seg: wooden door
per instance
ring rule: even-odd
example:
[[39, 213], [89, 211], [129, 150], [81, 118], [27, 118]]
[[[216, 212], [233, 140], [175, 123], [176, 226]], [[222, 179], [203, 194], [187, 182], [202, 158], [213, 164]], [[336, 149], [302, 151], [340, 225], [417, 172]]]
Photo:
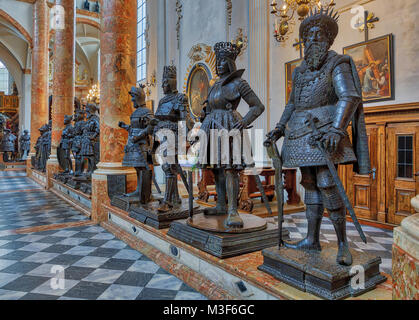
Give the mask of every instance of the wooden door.
[[415, 213], [411, 205], [411, 199], [415, 197], [419, 192], [419, 177], [417, 176], [419, 168], [419, 155], [418, 151], [419, 145], [419, 123], [402, 123], [398, 124], [389, 124], [387, 131], [387, 147], [386, 164], [388, 177], [387, 182], [387, 196], [388, 218], [388, 222], [400, 225], [403, 219]]
[[372, 171], [372, 173], [368, 175], [361, 175], [353, 173], [353, 165], [347, 167], [346, 176], [346, 185], [348, 196], [351, 201], [355, 212], [358, 218], [372, 220], [377, 220], [377, 213], [378, 209], [377, 200], [377, 178], [378, 158], [377, 154], [378, 146], [378, 127], [374, 125], [367, 125], [367, 131]]

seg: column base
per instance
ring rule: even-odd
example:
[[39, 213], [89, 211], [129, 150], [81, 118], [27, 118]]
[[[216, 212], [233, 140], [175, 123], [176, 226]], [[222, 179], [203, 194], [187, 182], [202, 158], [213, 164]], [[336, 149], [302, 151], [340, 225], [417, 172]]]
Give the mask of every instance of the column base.
[[108, 190], [108, 176], [126, 176], [126, 192], [129, 193], [135, 191], [137, 186], [137, 178], [135, 169], [123, 167], [121, 163], [102, 163], [102, 162], [97, 165], [98, 169], [92, 174], [92, 212], [91, 219], [96, 222], [101, 222], [106, 221], [107, 217], [106, 213], [103, 209], [103, 205], [109, 206], [111, 201]]
[[54, 175], [60, 172], [60, 166], [57, 158], [51, 157], [47, 162], [47, 168], [46, 172], [47, 180], [47, 184], [46, 188], [49, 189], [50, 189], [53, 187], [53, 183]]

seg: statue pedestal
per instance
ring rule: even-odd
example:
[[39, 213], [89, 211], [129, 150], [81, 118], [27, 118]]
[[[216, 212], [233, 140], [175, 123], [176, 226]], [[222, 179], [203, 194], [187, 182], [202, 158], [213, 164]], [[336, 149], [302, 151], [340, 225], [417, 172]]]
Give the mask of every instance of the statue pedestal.
[[116, 196], [112, 197], [111, 201], [111, 205], [116, 207], [124, 211], [129, 212], [133, 206], [139, 206], [140, 201], [139, 200], [139, 196], [131, 197], [126, 197], [122, 195], [118, 195], [120, 196]]
[[[394, 231], [393, 256], [393, 265], [392, 269], [393, 283], [393, 299], [398, 300], [419, 300], [419, 213], [403, 220], [401, 227], [395, 228]], [[419, 202], [412, 201], [413, 206], [419, 206]], [[414, 208], [419, 211], [419, 208]], [[419, 200], [418, 197], [414, 199]]]
[[[146, 205], [140, 206], [132, 206], [129, 216], [134, 219], [140, 222], [150, 226], [156, 229], [165, 229], [170, 227], [173, 221], [187, 218], [189, 215], [189, 199], [182, 199], [182, 203], [178, 208], [173, 208], [170, 212], [164, 213], [159, 212], [158, 209], [161, 203], [157, 202], [153, 202]], [[198, 206], [193, 206], [193, 211], [195, 215], [201, 212], [201, 208]]]
[[[388, 280], [379, 271], [379, 266], [382, 258], [351, 250], [353, 257], [353, 265], [349, 267], [341, 266], [336, 263], [336, 257], [338, 249], [336, 245], [322, 243], [322, 252], [308, 252], [285, 248], [278, 249], [277, 247], [267, 249], [262, 252], [264, 259], [264, 263], [258, 269], [271, 275], [277, 279], [301, 290], [329, 300], [335, 300], [344, 299], [351, 296], [354, 297], [374, 289], [379, 284]], [[361, 269], [364, 277], [363, 285], [356, 281], [357, 277], [362, 280]]]
[[[185, 220], [173, 223], [168, 233], [168, 235], [189, 245], [222, 259], [236, 256], [261, 250], [278, 244], [278, 226], [271, 224], [267, 224], [264, 219], [252, 215], [244, 214], [240, 214], [244, 222], [245, 228], [248, 232], [234, 233], [232, 232], [228, 233], [209, 231], [220, 219], [224, 221], [225, 217], [210, 216], [205, 218], [210, 221], [206, 225], [210, 228], [200, 228], [192, 227], [190, 221]], [[289, 239], [289, 232], [284, 229], [283, 233], [284, 239]], [[264, 223], [265, 227], [261, 229], [259, 223], [254, 219], [259, 219]], [[202, 216], [194, 217], [194, 220], [202, 220]], [[225, 230], [222, 222], [219, 228]]]

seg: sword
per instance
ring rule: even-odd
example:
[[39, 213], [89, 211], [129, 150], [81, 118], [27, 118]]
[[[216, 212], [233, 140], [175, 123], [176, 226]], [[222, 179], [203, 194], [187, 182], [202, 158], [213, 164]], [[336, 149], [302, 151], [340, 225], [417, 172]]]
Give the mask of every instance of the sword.
[[153, 170], [152, 177], [153, 183], [155, 187], [159, 194], [162, 194], [161, 190], [156, 179], [156, 177], [154, 172]]
[[176, 164], [176, 169], [179, 174], [180, 175], [184, 185], [186, 189], [187, 190], [189, 191], [190, 189], [188, 181], [184, 171], [183, 170], [180, 165], [181, 164]]
[[275, 189], [277, 201], [278, 211], [278, 221], [279, 243], [279, 249], [284, 245], [283, 236], [283, 224], [284, 220], [283, 216], [284, 210], [284, 195], [283, 172], [283, 164], [281, 156], [279, 152], [276, 143], [270, 138], [264, 142], [264, 146], [267, 148], [267, 152], [270, 158], [272, 159], [275, 170]]
[[306, 122], [312, 130], [313, 136], [312, 134], [311, 144], [317, 147], [321, 152], [325, 160], [331, 174], [334, 182], [335, 182], [339, 192], [339, 194], [346, 208], [349, 212], [355, 226], [360, 236], [364, 243], [368, 243], [366, 237], [358, 220], [354, 210], [347, 195], [344, 187], [339, 177], [334, 163], [331, 159], [330, 155], [323, 147], [321, 143], [320, 138], [322, 135], [316, 125], [319, 120], [317, 118], [313, 118], [311, 114], [307, 114]]
[[265, 207], [267, 210], [269, 215], [272, 216], [272, 211], [267, 197], [264, 189], [260, 178], [259, 175], [256, 174], [254, 177], [255, 177], [256, 183], [259, 190], [261, 194], [263, 202], [264, 202]]

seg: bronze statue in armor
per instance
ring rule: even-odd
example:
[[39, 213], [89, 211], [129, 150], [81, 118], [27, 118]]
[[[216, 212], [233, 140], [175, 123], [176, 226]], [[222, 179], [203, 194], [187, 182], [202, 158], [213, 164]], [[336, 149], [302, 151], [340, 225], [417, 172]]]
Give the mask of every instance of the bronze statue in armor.
[[2, 145], [3, 157], [4, 162], [7, 162], [12, 161], [13, 155], [15, 152], [15, 144], [16, 136], [12, 133], [10, 129], [5, 129], [2, 141]]
[[28, 157], [30, 150], [30, 138], [29, 131], [25, 129], [23, 135], [19, 138], [20, 148], [20, 155], [22, 160], [24, 160]]
[[74, 129], [71, 123], [73, 118], [74, 117], [66, 115], [64, 119], [64, 123], [65, 127], [63, 131], [59, 148], [57, 151], [57, 155], [59, 155], [59, 161], [61, 168], [65, 171], [63, 172], [67, 174], [72, 172], [73, 170], [71, 156], [71, 142], [73, 138], [74, 133]]
[[87, 159], [88, 163], [87, 176], [91, 176], [94, 170], [96, 170], [96, 166], [99, 161], [99, 152], [100, 142], [99, 138], [100, 134], [100, 122], [99, 118], [96, 114], [97, 110], [97, 106], [93, 104], [88, 104], [86, 108], [87, 110], [87, 118], [82, 130], [81, 143], [81, 153], [82, 159]]
[[[164, 66], [163, 81], [162, 85], [165, 96], [160, 101], [155, 116], [158, 121], [158, 123], [154, 130], [155, 136], [161, 130], [171, 130], [175, 135], [176, 143], [173, 147], [176, 155], [177, 155], [178, 137], [178, 124], [182, 121], [187, 121], [188, 111], [188, 100], [185, 94], [178, 93], [177, 88], [177, 71], [175, 66]], [[169, 212], [173, 207], [181, 205], [182, 202], [179, 195], [177, 177], [180, 169], [177, 157], [175, 157], [175, 163], [165, 163], [161, 166], [165, 174], [166, 184], [166, 188], [164, 197], [158, 210], [161, 212]], [[154, 150], [156, 150], [159, 144], [155, 143]], [[163, 143], [167, 141], [167, 136], [165, 139], [159, 143]]]
[[146, 95], [142, 87], [133, 87], [130, 92], [135, 110], [130, 118], [130, 126], [121, 121], [118, 126], [128, 131], [128, 140], [124, 150], [125, 153], [122, 164], [125, 167], [134, 167], [137, 173], [137, 189], [134, 193], [123, 195], [126, 197], [139, 197], [141, 204], [145, 204], [150, 203], [152, 191], [152, 166], [153, 164], [151, 152], [152, 144], [152, 136], [154, 127], [157, 123], [151, 111], [146, 106], [145, 100]]
[[[243, 130], [248, 128], [264, 111], [265, 107], [246, 81], [241, 78], [245, 70], [237, 70], [235, 61], [241, 50], [237, 45], [227, 42], [216, 43], [214, 49], [216, 56], [218, 79], [210, 89], [201, 119], [201, 131], [205, 132], [208, 139], [206, 156], [200, 155], [199, 167], [212, 170], [215, 178], [217, 197], [217, 204], [215, 208], [203, 210], [206, 215], [229, 215], [224, 223], [227, 227], [238, 228], [243, 228], [243, 221], [238, 213], [239, 175], [239, 171], [254, 165], [254, 162], [245, 161], [241, 148], [239, 162], [235, 157], [234, 152], [229, 154], [227, 161], [221, 161], [224, 155], [210, 138], [214, 130], [238, 133], [241, 140], [246, 138]], [[249, 112], [243, 117], [236, 111], [242, 98], [249, 106]], [[230, 139], [227, 147], [230, 151], [236, 149]], [[217, 163], [211, 163], [211, 157], [218, 152]], [[226, 204], [226, 192], [228, 197], [228, 210]]]
[[83, 133], [83, 129], [85, 125], [84, 116], [84, 111], [80, 108], [81, 109], [76, 109], [73, 120], [74, 120], [74, 125], [73, 138], [71, 142], [71, 150], [75, 159], [75, 165], [74, 176], [76, 177], [81, 176], [84, 170], [84, 165], [81, 152], [81, 138]]
[[[360, 82], [352, 57], [338, 54], [330, 49], [338, 33], [337, 14], [322, 10], [313, 13], [301, 23], [300, 34], [305, 46], [305, 56], [302, 65], [294, 70], [292, 92], [284, 113], [275, 130], [267, 136], [274, 141], [285, 137], [282, 152], [284, 167], [300, 167], [302, 174], [302, 184], [305, 189], [306, 216], [308, 221], [308, 230], [306, 239], [296, 243], [284, 243], [287, 248], [321, 251], [319, 236], [324, 209], [327, 209], [337, 235], [338, 247], [337, 264], [349, 266], [353, 264], [346, 233], [346, 209], [344, 203], [322, 153], [313, 143], [313, 131], [309, 119], [314, 119], [320, 135], [317, 139], [335, 165], [346, 164], [353, 164], [357, 173], [365, 175], [370, 174], [370, 164]], [[346, 130], [352, 120], [353, 146]]]

